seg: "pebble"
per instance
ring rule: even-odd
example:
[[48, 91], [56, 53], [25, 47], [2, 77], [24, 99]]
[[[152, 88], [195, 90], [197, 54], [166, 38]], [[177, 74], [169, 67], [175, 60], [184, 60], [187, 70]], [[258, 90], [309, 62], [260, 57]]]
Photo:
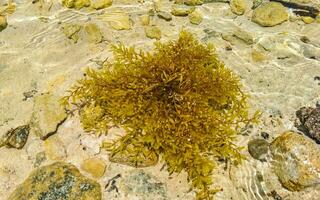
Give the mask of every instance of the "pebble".
[[172, 19], [172, 17], [170, 13], [168, 12], [161, 11], [157, 13], [157, 15], [158, 17], [167, 21], [171, 21]]
[[89, 41], [96, 44], [101, 43], [103, 38], [102, 34], [99, 27], [95, 24], [94, 23], [90, 23], [85, 25], [85, 30], [88, 36]]
[[105, 162], [101, 159], [97, 158], [91, 158], [84, 160], [81, 166], [81, 168], [92, 175], [93, 177], [98, 178], [102, 177], [103, 176], [105, 172], [106, 166]]
[[158, 27], [154, 26], [148, 26], [146, 27], [145, 28], [145, 33], [147, 37], [151, 39], [155, 39], [159, 40], [161, 37], [161, 31]]
[[251, 156], [256, 159], [262, 161], [266, 161], [266, 159], [269, 149], [269, 144], [266, 140], [262, 139], [254, 139], [250, 141], [249, 140], [248, 146], [248, 150]]
[[45, 140], [44, 145], [45, 153], [48, 158], [52, 160], [63, 160], [67, 155], [64, 144], [58, 135], [53, 135]]
[[203, 20], [203, 15], [198, 11], [196, 10], [194, 11], [188, 15], [189, 19], [189, 20], [192, 24], [199, 25]]
[[320, 106], [318, 103], [315, 108], [309, 107], [303, 107], [296, 111], [296, 115], [300, 122], [295, 124], [297, 128], [301, 131], [306, 135], [313, 139], [318, 143], [320, 144]]
[[191, 6], [182, 5], [178, 4], [173, 4], [172, 7], [171, 14], [175, 16], [186, 16], [195, 10], [195, 7]]
[[277, 25], [283, 23], [283, 22], [288, 20], [289, 17], [287, 9], [281, 4], [276, 2], [267, 2], [269, 3], [265, 3], [260, 6], [253, 11], [252, 20], [254, 22], [262, 26], [269, 27]]
[[18, 149], [22, 149], [26, 143], [29, 135], [29, 131], [30, 129], [29, 125], [23, 125], [8, 131], [0, 138], [0, 147], [3, 146], [7, 145], [5, 146], [12, 147]]

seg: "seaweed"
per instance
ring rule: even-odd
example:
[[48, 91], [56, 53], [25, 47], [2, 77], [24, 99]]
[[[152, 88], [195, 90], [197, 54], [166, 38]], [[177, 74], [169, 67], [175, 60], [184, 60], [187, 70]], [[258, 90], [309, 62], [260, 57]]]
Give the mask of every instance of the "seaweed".
[[77, 82], [62, 100], [62, 104], [70, 111], [78, 111], [83, 126], [86, 131], [102, 134], [106, 134], [111, 126], [121, 127], [126, 131], [125, 135], [109, 143], [105, 146], [112, 156], [125, 151], [130, 151], [136, 154], [136, 162], [141, 162], [141, 154], [147, 156], [154, 153], [161, 158], [170, 174], [186, 171], [188, 175], [188, 180], [191, 184], [191, 190], [196, 191], [196, 199], [211, 199], [218, 190], [212, 188], [213, 181], [211, 176], [217, 164], [217, 160], [222, 158], [230, 161], [235, 164], [240, 163], [244, 158], [239, 147], [234, 143], [237, 135], [244, 126], [256, 122], [258, 118], [258, 112], [250, 117], [247, 100], [249, 96], [242, 91], [242, 86], [238, 77], [220, 61], [212, 44], [201, 44], [191, 33], [182, 30], [178, 39], [165, 42], [156, 42], [153, 52], [146, 52], [120, 44], [111, 45], [115, 60], [106, 62], [102, 69], [96, 70], [88, 68], [85, 77]]

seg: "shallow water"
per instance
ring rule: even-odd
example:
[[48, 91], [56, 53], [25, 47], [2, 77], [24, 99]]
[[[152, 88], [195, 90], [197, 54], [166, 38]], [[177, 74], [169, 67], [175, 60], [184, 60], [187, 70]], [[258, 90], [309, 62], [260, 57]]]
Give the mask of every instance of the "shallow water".
[[[34, 104], [33, 97], [24, 100], [24, 92], [36, 91], [34, 97], [43, 93], [51, 93], [60, 96], [78, 79], [82, 77], [84, 66], [99, 67], [98, 63], [112, 56], [109, 45], [113, 43], [120, 42], [147, 50], [152, 49], [154, 39], [147, 38], [139, 17], [154, 7], [154, 2], [147, 0], [142, 2], [127, 0], [114, 1], [111, 7], [100, 10], [81, 9], [77, 10], [64, 8], [60, 2], [43, 0], [33, 4], [31, 1], [15, 0], [16, 8], [14, 13], [7, 16], [8, 26], [0, 34], [0, 136], [10, 129], [29, 122]], [[259, 109], [263, 112], [261, 123], [239, 136], [237, 144], [247, 147], [248, 141], [254, 138], [261, 138], [260, 133], [264, 131], [270, 134], [269, 142], [285, 130], [294, 130], [295, 111], [303, 106], [313, 105], [319, 100], [320, 90], [319, 83], [313, 78], [320, 75], [320, 23], [306, 24], [300, 20], [288, 21], [273, 27], [262, 27], [250, 20], [253, 11], [250, 9], [252, 2], [248, 1], [248, 8], [244, 15], [238, 16], [232, 13], [228, 3], [208, 3], [196, 7], [203, 15], [203, 21], [198, 25], [190, 24], [188, 17], [177, 17], [173, 16], [173, 20], [168, 22], [155, 16], [151, 18], [151, 24], [161, 28], [161, 42], [176, 38], [181, 29], [185, 29], [195, 34], [202, 42], [213, 42], [222, 61], [239, 75], [246, 91], [251, 95], [250, 102], [252, 110]], [[265, 163], [252, 159], [245, 147], [244, 152], [248, 159], [239, 167], [220, 165], [214, 174], [215, 186], [223, 187], [223, 191], [216, 193], [215, 198], [220, 200], [231, 199], [238, 200], [263, 199], [276, 199], [269, 193], [274, 190], [284, 199], [293, 200], [297, 199], [316, 200], [320, 195], [319, 189], [309, 188], [300, 192], [293, 193], [283, 188], [272, 170], [270, 156]], [[107, 171], [103, 177], [97, 180], [103, 186], [119, 172], [124, 178], [135, 172], [134, 168], [108, 162], [107, 153], [98, 149], [103, 139], [86, 134], [82, 129], [77, 118], [71, 118], [61, 125], [57, 132], [67, 153], [64, 160], [79, 167], [84, 159], [94, 156], [101, 157], [107, 164]], [[34, 167], [35, 155], [44, 150], [44, 142], [31, 133], [24, 148], [20, 150], [0, 147], [0, 199], [5, 199], [28, 175]], [[103, 190], [103, 199], [167, 199], [171, 200], [194, 199], [194, 194], [188, 191], [189, 187], [184, 173], [170, 178], [165, 170], [160, 171], [162, 164], [143, 170], [165, 186], [166, 195], [154, 197], [138, 193], [130, 193], [126, 196], [123, 191], [118, 192]], [[71, 23], [83, 25], [90, 22], [97, 24], [101, 30], [104, 40], [99, 44], [91, 43], [83, 31], [79, 31], [79, 40], [75, 43], [61, 32], [62, 24]], [[103, 13], [114, 12], [118, 8], [129, 14], [132, 25], [131, 30], [115, 30], [103, 18]], [[235, 36], [240, 29], [253, 37], [253, 43], [249, 44]], [[173, 2], [160, 0], [160, 10], [169, 11]], [[264, 59], [258, 61], [253, 59], [253, 51], [258, 50], [264, 53]], [[308, 44], [301, 41], [302, 35], [309, 39]], [[50, 164], [53, 160], [47, 160], [43, 164]], [[231, 46], [233, 50], [227, 50], [226, 46]], [[7, 2], [1, 0], [0, 6]], [[81, 148], [87, 147], [86, 152]]]

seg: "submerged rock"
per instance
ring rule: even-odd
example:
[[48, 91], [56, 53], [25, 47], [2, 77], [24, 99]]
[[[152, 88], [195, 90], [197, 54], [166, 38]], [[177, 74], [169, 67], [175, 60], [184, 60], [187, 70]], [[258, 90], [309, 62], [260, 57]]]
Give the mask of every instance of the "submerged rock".
[[317, 105], [316, 108], [308, 107], [303, 107], [299, 109], [296, 113], [296, 115], [298, 118], [300, 122], [296, 124], [297, 128], [305, 134], [313, 139], [318, 143], [320, 143], [320, 105]]
[[102, 177], [104, 175], [106, 166], [105, 162], [101, 159], [97, 158], [91, 158], [83, 161], [81, 168], [92, 175], [93, 177], [98, 178]]
[[74, 43], [78, 43], [77, 42], [79, 38], [79, 34], [78, 34], [81, 29], [81, 26], [77, 24], [64, 24], [61, 28], [61, 30], [67, 38], [72, 39]]
[[22, 184], [17, 187], [9, 197], [8, 200], [29, 200], [33, 199], [42, 200], [85, 200], [102, 200], [101, 187], [98, 183], [83, 176], [75, 166], [73, 165], [62, 162], [57, 162], [47, 166], [41, 167], [32, 171], [26, 180]]
[[273, 26], [280, 24], [287, 20], [288, 20], [289, 16], [287, 10], [282, 4], [275, 2], [269, 2], [263, 4], [253, 11], [252, 21], [262, 26], [270, 27]]
[[262, 139], [254, 139], [250, 141], [249, 140], [248, 146], [248, 150], [251, 156], [256, 159], [262, 161], [266, 161], [266, 157], [268, 153], [269, 149], [269, 144], [266, 140]]
[[42, 139], [45, 139], [51, 135], [55, 133], [59, 125], [66, 119], [67, 115], [64, 110], [62, 106], [60, 106], [58, 97], [50, 94], [43, 94], [45, 95], [37, 96], [35, 99], [31, 122], [30, 126], [32, 131], [38, 136]]
[[0, 147], [7, 145], [7, 146], [19, 149], [23, 148], [24, 144], [25, 145], [28, 138], [30, 128], [29, 125], [24, 125], [8, 131], [4, 136], [0, 138]]
[[117, 10], [110, 11], [105, 13], [106, 14], [101, 15], [102, 20], [108, 22], [113, 29], [118, 30], [127, 30], [131, 29], [131, 25], [132, 27], [130, 16], [125, 12], [119, 9], [115, 9]]
[[186, 16], [195, 10], [196, 9], [192, 6], [189, 6], [177, 4], [173, 4], [175, 5], [172, 5], [172, 9], [171, 11], [172, 15], [177, 16]]
[[158, 12], [157, 15], [158, 17], [167, 21], [171, 21], [172, 19], [172, 17], [170, 13], [162, 11]]
[[93, 8], [98, 10], [99, 9], [107, 8], [107, 7], [111, 6], [113, 1], [111, 0], [91, 0], [91, 7], [93, 7]]
[[239, 15], [243, 15], [246, 10], [247, 6], [246, 0], [231, 0], [230, 3], [231, 11], [236, 14]]
[[5, 16], [1, 16], [0, 14], [0, 32], [3, 30], [7, 27], [7, 20]]
[[283, 186], [291, 191], [299, 191], [307, 187], [314, 186], [320, 184], [320, 147], [314, 142], [308, 138], [304, 136], [294, 132], [289, 131], [284, 133], [275, 139], [272, 143], [270, 147], [271, 152], [273, 160], [272, 164], [275, 172]]
[[52, 160], [60, 160], [64, 159], [67, 155], [64, 144], [58, 135], [54, 135], [46, 139], [44, 143], [45, 153], [48, 158]]
[[194, 11], [188, 15], [190, 22], [190, 23], [198, 25], [203, 21], [203, 15], [198, 11], [196, 10]]
[[155, 39], [159, 40], [161, 37], [161, 31], [158, 27], [154, 26], [149, 26], [145, 27], [145, 33], [148, 38]]
[[140, 169], [138, 170], [134, 170], [130, 172], [128, 176], [123, 177], [123, 178], [120, 183], [120, 190], [124, 192], [128, 199], [147, 199], [166, 200], [168, 199], [166, 185], [150, 175], [144, 172], [144, 171]]
[[62, 0], [62, 3], [65, 7], [70, 8], [74, 8], [78, 10], [84, 7], [86, 7], [90, 6], [90, 0]]
[[95, 44], [102, 42], [103, 37], [101, 32], [99, 28], [96, 24], [92, 23], [90, 23], [85, 26], [85, 30], [88, 36], [89, 41], [93, 43], [97, 43]]

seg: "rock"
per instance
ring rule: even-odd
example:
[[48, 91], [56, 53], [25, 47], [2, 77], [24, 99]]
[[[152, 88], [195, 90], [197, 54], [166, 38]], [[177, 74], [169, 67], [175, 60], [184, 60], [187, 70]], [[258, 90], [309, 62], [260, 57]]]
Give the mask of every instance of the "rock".
[[263, 0], [253, 0], [253, 4], [251, 8], [254, 9], [258, 7], [262, 4]]
[[125, 12], [120, 9], [115, 9], [115, 10], [107, 12], [100, 16], [103, 18], [101, 19], [109, 23], [112, 28], [116, 30], [127, 30], [131, 29], [131, 25], [132, 27], [130, 16]]
[[161, 37], [161, 31], [158, 27], [154, 26], [149, 26], [145, 27], [145, 33], [148, 38], [155, 39], [159, 40]]
[[266, 161], [266, 157], [268, 153], [269, 148], [269, 144], [266, 140], [262, 139], [254, 139], [250, 141], [249, 140], [248, 146], [248, 150], [251, 156], [256, 159], [262, 161]]
[[162, 11], [158, 12], [157, 15], [158, 17], [167, 21], [171, 21], [172, 19], [172, 17], [170, 13]]
[[249, 45], [252, 45], [254, 42], [253, 36], [250, 33], [239, 28], [240, 29], [238, 29], [233, 32], [233, 36], [241, 40], [245, 43]]
[[308, 136], [313, 139], [318, 143], [320, 144], [320, 105], [317, 104], [316, 108], [308, 107], [303, 107], [299, 109], [296, 113], [297, 118], [301, 121], [300, 122], [295, 124], [298, 129]]
[[173, 4], [172, 7], [171, 14], [175, 16], [186, 16], [195, 10], [196, 9], [192, 6], [189, 6], [177, 4]]
[[253, 11], [252, 21], [262, 26], [270, 27], [273, 26], [283, 23], [283, 22], [288, 20], [289, 16], [287, 10], [282, 4], [275, 2], [269, 2], [263, 4]]
[[146, 173], [143, 170], [139, 169], [138, 170], [134, 170], [129, 173], [128, 176], [123, 177], [123, 179], [121, 179], [120, 186], [120, 190], [124, 192], [124, 193], [127, 197], [127, 199], [151, 199], [164, 200], [168, 199], [166, 185], [150, 175]]
[[91, 0], [91, 7], [92, 7], [97, 10], [100, 9], [106, 8], [111, 6], [113, 1], [111, 0]]
[[12, 129], [6, 132], [0, 139], [0, 147], [5, 146], [11, 147], [19, 149], [23, 148], [28, 138], [30, 128], [29, 125], [22, 125], [24, 126], [20, 126], [14, 129]]
[[106, 165], [104, 161], [98, 158], [91, 158], [83, 161], [81, 168], [92, 175], [93, 177], [98, 178], [102, 177], [104, 175], [105, 171]]
[[302, 21], [306, 24], [309, 24], [314, 22], [316, 20], [314, 18], [307, 16], [303, 16], [305, 17], [301, 17]]
[[262, 137], [266, 140], [270, 139], [269, 138], [269, 133], [265, 132], [261, 132], [261, 137]]
[[[109, 156], [109, 160], [112, 162], [126, 165], [140, 168], [141, 167], [147, 167], [156, 165], [158, 162], [158, 157], [155, 153], [151, 152], [147, 157], [141, 153], [140, 153], [136, 156], [132, 146], [127, 146], [128, 150], [123, 152], [117, 153], [115, 155], [111, 155]], [[137, 158], [138, 161], [137, 162], [135, 158]]]
[[230, 3], [231, 11], [236, 14], [239, 15], [243, 15], [246, 10], [247, 6], [246, 0], [231, 0]]
[[45, 140], [44, 145], [46, 155], [49, 159], [54, 160], [62, 160], [67, 157], [65, 156], [67, 155], [66, 152], [65, 147], [63, 143], [59, 137], [58, 135], [53, 135]]
[[272, 161], [273, 168], [280, 181], [284, 187], [291, 191], [299, 191], [307, 187], [319, 185], [320, 181], [320, 147], [316, 143], [304, 136], [294, 132], [289, 131], [284, 133], [275, 139], [271, 144], [270, 149], [272, 154], [273, 162]]
[[6, 28], [8, 24], [7, 25], [7, 20], [5, 16], [1, 16], [0, 14], [0, 32]]
[[141, 15], [140, 18], [141, 24], [144, 26], [148, 26], [150, 23], [150, 16], [147, 14], [143, 15]]
[[66, 37], [72, 40], [73, 40], [74, 43], [78, 43], [77, 42], [79, 38], [79, 34], [78, 34], [81, 29], [81, 26], [77, 24], [63, 24], [62, 28], [61, 26], [61, 31], [63, 32]]
[[257, 49], [253, 49], [252, 52], [252, 60], [255, 62], [261, 62], [267, 59], [265, 54], [260, 51], [256, 50]]
[[188, 15], [190, 23], [198, 25], [203, 21], [203, 15], [198, 11], [196, 10], [194, 11]]
[[64, 121], [67, 117], [67, 115], [64, 109], [59, 103], [59, 99], [58, 97], [51, 94], [44, 94], [40, 96], [37, 96], [35, 99], [33, 111], [31, 119], [30, 127], [33, 132], [42, 139], [45, 139], [52, 135], [56, 132], [59, 125], [64, 122]]
[[96, 24], [92, 23], [90, 23], [85, 26], [85, 30], [88, 36], [89, 41], [96, 44], [99, 43], [101, 43], [103, 38], [102, 34], [99, 28]]
[[29, 200], [33, 199], [42, 200], [86, 200], [102, 200], [101, 188], [100, 184], [92, 180], [87, 178], [81, 174], [77, 168], [73, 165], [62, 162], [57, 162], [50, 165], [38, 168], [31, 172], [25, 181], [14, 190], [9, 197], [8, 200]]
[[62, 3], [65, 7], [70, 8], [74, 8], [78, 10], [84, 7], [86, 7], [90, 6], [90, 0], [62, 0]]

